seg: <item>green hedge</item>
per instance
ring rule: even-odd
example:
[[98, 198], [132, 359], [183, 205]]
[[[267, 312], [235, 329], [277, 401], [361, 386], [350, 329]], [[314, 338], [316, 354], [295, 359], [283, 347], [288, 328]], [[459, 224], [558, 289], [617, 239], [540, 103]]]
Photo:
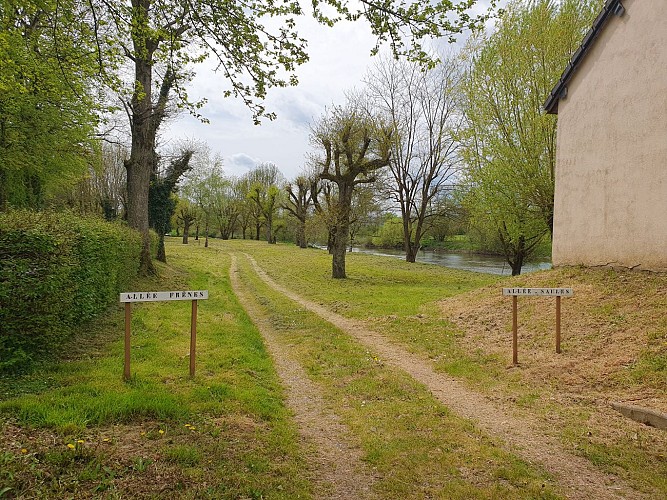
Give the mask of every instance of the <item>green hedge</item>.
[[20, 367], [36, 356], [46, 355], [59, 345], [78, 324], [91, 318], [109, 305], [137, 274], [141, 243], [141, 239], [138, 233], [123, 226], [92, 218], [84, 218], [67, 213], [11, 211], [0, 214], [0, 370]]

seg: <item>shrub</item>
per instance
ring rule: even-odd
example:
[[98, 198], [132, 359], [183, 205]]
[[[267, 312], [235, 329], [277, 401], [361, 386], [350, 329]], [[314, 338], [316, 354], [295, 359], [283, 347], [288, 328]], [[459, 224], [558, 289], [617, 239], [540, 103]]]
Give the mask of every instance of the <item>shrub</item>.
[[91, 318], [109, 305], [137, 274], [141, 243], [139, 234], [117, 223], [110, 223], [94, 218], [84, 218], [67, 213], [11, 211], [0, 214], [0, 370], [18, 368], [35, 357], [49, 353], [63, 341], [76, 325]]

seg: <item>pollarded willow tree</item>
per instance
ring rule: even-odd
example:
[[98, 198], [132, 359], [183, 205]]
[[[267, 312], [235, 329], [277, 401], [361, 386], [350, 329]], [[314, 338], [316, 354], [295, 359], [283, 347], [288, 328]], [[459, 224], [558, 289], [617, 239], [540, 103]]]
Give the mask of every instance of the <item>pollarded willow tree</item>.
[[[263, 117], [274, 118], [262, 104], [268, 88], [297, 84], [296, 67], [307, 61], [306, 42], [297, 32], [296, 18], [304, 14], [299, 0], [287, 0], [283, 2], [210, 0], [88, 0], [88, 17], [94, 38], [99, 67], [113, 88], [118, 91], [129, 119], [132, 136], [131, 155], [126, 163], [128, 190], [128, 223], [143, 233], [142, 271], [151, 272], [148, 230], [148, 187], [156, 162], [156, 138], [166, 115], [170, 99], [175, 97], [177, 105], [197, 114], [204, 101], [191, 102], [184, 88], [193, 74], [193, 65], [212, 57], [224, 78], [223, 93], [242, 99], [252, 111], [256, 124]], [[484, 16], [472, 18], [468, 12], [477, 0], [461, 0], [455, 3], [449, 0], [382, 1], [366, 0], [356, 3], [334, 0], [312, 1], [312, 14], [321, 24], [330, 26], [341, 20], [366, 19], [379, 44], [388, 42], [396, 55], [406, 55], [417, 60], [429, 60], [419, 41], [425, 38], [454, 35], [481, 22]], [[129, 65], [134, 75], [125, 81], [119, 76], [127, 71]]]
[[284, 182], [284, 177], [277, 167], [273, 163], [267, 162], [259, 165], [246, 174], [250, 182], [248, 191], [246, 194], [247, 199], [253, 203], [255, 208], [254, 213], [257, 235], [259, 241], [259, 231], [262, 225], [266, 230], [266, 239], [269, 244], [276, 244], [276, 239], [274, 233], [274, 220], [283, 200], [282, 191], [282, 186]]
[[375, 183], [377, 171], [387, 166], [390, 160], [392, 129], [367, 113], [351, 105], [347, 107], [335, 107], [330, 110], [312, 127], [311, 142], [322, 153], [311, 158], [311, 162], [319, 167], [319, 177], [336, 185], [335, 201], [330, 208], [330, 215], [334, 220], [335, 233], [333, 237], [332, 260], [332, 278], [346, 278], [345, 259], [350, 230], [354, 189], [361, 184]]
[[519, 274], [523, 264], [544, 237], [552, 231], [555, 153], [556, 118], [542, 113], [542, 106], [603, 0], [565, 0], [558, 2], [551, 0], [515, 0], [508, 5], [493, 35], [473, 38], [466, 49], [469, 68], [462, 85], [466, 122], [462, 135], [468, 191], [467, 206], [475, 222], [493, 227], [514, 275]]
[[441, 57], [441, 61], [433, 68], [427, 71], [418, 64], [400, 60], [381, 60], [365, 78], [366, 89], [363, 97], [370, 107], [383, 115], [392, 126], [394, 134], [391, 160], [389, 166], [392, 182], [388, 182], [389, 194], [400, 208], [403, 230], [403, 239], [406, 262], [414, 262], [423, 237], [436, 216], [442, 216], [438, 199], [444, 195], [444, 191], [451, 188], [460, 169], [459, 143], [455, 138], [462, 120], [457, 100], [458, 85], [461, 73], [460, 66], [453, 57]]
[[288, 182], [285, 187], [287, 198], [286, 202], [281, 206], [297, 220], [296, 243], [300, 248], [307, 248], [306, 225], [309, 210], [312, 204], [312, 188], [314, 184], [312, 179], [304, 175], [298, 175], [292, 182]]

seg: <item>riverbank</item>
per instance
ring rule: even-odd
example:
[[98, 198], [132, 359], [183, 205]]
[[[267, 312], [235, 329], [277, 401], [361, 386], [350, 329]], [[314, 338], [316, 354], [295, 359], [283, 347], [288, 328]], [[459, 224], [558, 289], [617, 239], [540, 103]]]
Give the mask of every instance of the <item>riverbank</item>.
[[[509, 276], [511, 272], [511, 268], [504, 257], [493, 255], [462, 251], [456, 252], [441, 250], [420, 250], [416, 257], [416, 262], [437, 265], [455, 269]], [[395, 258], [405, 260], [405, 253], [401, 250], [357, 247], [353, 247], [352, 252]], [[535, 262], [527, 262], [522, 268], [522, 273], [529, 273], [552, 268], [550, 261], [537, 261]]]

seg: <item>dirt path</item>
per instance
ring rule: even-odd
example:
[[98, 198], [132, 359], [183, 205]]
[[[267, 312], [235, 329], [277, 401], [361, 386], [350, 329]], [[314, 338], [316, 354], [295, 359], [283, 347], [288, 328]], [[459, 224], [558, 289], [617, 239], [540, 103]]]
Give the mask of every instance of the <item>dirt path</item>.
[[361, 322], [346, 318], [300, 296], [275, 282], [262, 270], [251, 256], [245, 254], [262, 280], [271, 287], [333, 324], [379, 355], [385, 363], [403, 370], [428, 388], [436, 398], [461, 417], [474, 421], [482, 430], [502, 440], [510, 451], [530, 462], [539, 464], [555, 477], [568, 497], [574, 499], [647, 498], [617, 477], [603, 472], [595, 468], [585, 459], [567, 452], [555, 439], [542, 434], [536, 421], [512, 417], [483, 396], [466, 388], [458, 381], [434, 370], [429, 361], [411, 353], [380, 334], [369, 330]]
[[230, 280], [234, 293], [238, 296], [246, 311], [258, 328], [273, 359], [279, 376], [287, 390], [287, 404], [294, 414], [301, 435], [308, 445], [315, 446], [311, 461], [315, 470], [316, 498], [337, 499], [356, 499], [373, 498], [372, 487], [374, 479], [361, 460], [362, 452], [350, 444], [346, 438], [349, 429], [335, 415], [326, 409], [326, 404], [317, 386], [311, 382], [299, 364], [292, 359], [287, 348], [278, 341], [268, 319], [245, 291], [238, 276], [238, 267], [236, 257], [231, 255]]

